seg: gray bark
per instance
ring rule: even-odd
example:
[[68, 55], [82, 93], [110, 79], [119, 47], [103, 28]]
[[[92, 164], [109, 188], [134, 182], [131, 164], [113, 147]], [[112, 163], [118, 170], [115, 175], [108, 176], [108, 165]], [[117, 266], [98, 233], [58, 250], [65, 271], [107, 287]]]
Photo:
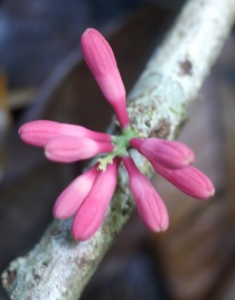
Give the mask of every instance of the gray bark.
[[[130, 94], [128, 100], [128, 109], [132, 126], [142, 137], [155, 136], [166, 138], [174, 138], [179, 130], [186, 116], [186, 107], [189, 102], [196, 99], [200, 88], [205, 77], [218, 56], [235, 18], [235, 0], [191, 0], [186, 3], [174, 26], [167, 36], [161, 47], [158, 48], [152, 56], [144, 72]], [[24, 300], [29, 299], [46, 299], [50, 300], [61, 299], [73, 300], [78, 299], [83, 289], [104, 255], [115, 240], [116, 236], [129, 217], [134, 205], [128, 186], [128, 178], [124, 168], [120, 166], [117, 189], [107, 212], [103, 225], [92, 238], [84, 242], [74, 241], [70, 234], [71, 220], [61, 221], [55, 220], [49, 227], [38, 244], [24, 257], [19, 258], [12, 262], [2, 275], [2, 283], [10, 299]], [[148, 162], [141, 156], [133, 150], [133, 156], [140, 170], [150, 178], [153, 172]]]

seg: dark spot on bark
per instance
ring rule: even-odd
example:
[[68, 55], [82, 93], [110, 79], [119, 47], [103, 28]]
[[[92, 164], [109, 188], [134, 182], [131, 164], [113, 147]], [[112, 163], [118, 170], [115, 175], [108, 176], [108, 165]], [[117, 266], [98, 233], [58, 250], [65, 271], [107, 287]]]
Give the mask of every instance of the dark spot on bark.
[[128, 208], [124, 208], [122, 211], [122, 216], [126, 216], [128, 214], [129, 210]]
[[151, 121], [147, 120], [146, 119], [145, 124], [148, 128], [149, 127], [151, 126], [150, 122]]
[[88, 262], [84, 257], [80, 257], [82, 258], [77, 262], [79, 263], [77, 263], [80, 268], [83, 268]]
[[52, 237], [53, 236], [57, 236], [61, 235], [61, 230], [60, 230], [56, 228], [51, 232]]
[[193, 66], [191, 62], [187, 59], [179, 63], [180, 69], [180, 75], [184, 76], [187, 75], [191, 75], [189, 76], [193, 75]]
[[41, 278], [39, 275], [35, 274], [34, 275], [34, 279], [36, 280], [40, 280]]
[[49, 261], [44, 261], [43, 264], [43, 266], [47, 267], [49, 265]]
[[131, 198], [128, 198], [125, 204], [125, 208], [123, 208], [121, 214], [122, 212], [122, 216], [124, 216], [124, 217], [129, 214], [133, 207], [134, 207], [134, 203]]
[[169, 136], [170, 132], [170, 124], [167, 120], [163, 119], [160, 119], [157, 125], [150, 133], [150, 137], [165, 138], [167, 138]]
[[4, 285], [6, 288], [10, 287], [12, 283], [13, 283], [15, 279], [17, 274], [16, 270], [7, 270], [7, 277], [5, 281], [4, 279]]

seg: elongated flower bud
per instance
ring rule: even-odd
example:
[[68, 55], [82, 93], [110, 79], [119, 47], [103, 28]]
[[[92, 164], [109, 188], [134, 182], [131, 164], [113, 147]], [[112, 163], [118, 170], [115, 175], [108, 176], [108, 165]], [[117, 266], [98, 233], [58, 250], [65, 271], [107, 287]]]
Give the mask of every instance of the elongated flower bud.
[[128, 172], [129, 176], [130, 188], [136, 203], [137, 209], [140, 216], [143, 221], [150, 230], [157, 232], [166, 230], [169, 222], [168, 217], [168, 213], [164, 203], [161, 198], [156, 191], [149, 180], [138, 170], [133, 161], [131, 157], [125, 156], [123, 158], [123, 162]]
[[153, 162], [152, 164], [156, 172], [160, 174], [163, 177], [170, 182], [180, 190], [186, 194], [192, 197], [199, 199], [206, 199], [213, 196], [215, 192], [215, 189], [212, 183], [208, 177], [195, 167], [189, 166], [181, 169], [175, 170], [171, 170], [163, 167], [159, 164]]
[[107, 207], [111, 199], [115, 189], [117, 181], [117, 171], [119, 163], [119, 159], [116, 158], [112, 165], [108, 165], [105, 172], [100, 171], [94, 184], [91, 191], [79, 209], [75, 216], [72, 227], [72, 233], [74, 238], [81, 241], [89, 239], [98, 229], [102, 223], [104, 218]]
[[109, 134], [96, 132], [85, 128], [81, 126], [62, 123], [52, 121], [40, 120], [36, 121], [32, 121], [27, 123], [23, 125], [19, 128], [19, 133], [22, 140], [27, 143], [36, 146], [40, 147], [44, 147], [47, 142], [54, 137], [59, 135], [63, 135], [81, 137], [86, 137], [97, 141], [110, 142], [111, 138]]
[[195, 158], [194, 154], [190, 148], [179, 142], [155, 138], [149, 138], [142, 140], [138, 138], [134, 138], [130, 140], [130, 145], [138, 150], [142, 154], [151, 162], [155, 162], [167, 168], [173, 169], [177, 169], [185, 167], [193, 162]]
[[55, 218], [61, 219], [65, 219], [71, 217], [77, 210], [80, 206], [91, 190], [96, 178], [97, 178], [98, 173], [97, 169], [98, 165], [97, 164], [89, 170], [83, 174], [79, 176], [74, 180], [72, 182], [60, 195], [57, 199], [53, 209], [53, 214]]
[[90, 158], [100, 153], [107, 152], [111, 152], [114, 147], [111, 143], [94, 141], [94, 140], [86, 138], [81, 138], [69, 136], [58, 136], [52, 139], [51, 139], [46, 143], [45, 148], [45, 154], [47, 158], [53, 161], [67, 163]]
[[125, 128], [125, 127], [129, 126], [129, 119], [126, 108], [126, 92], [119, 72], [113, 52], [110, 46], [103, 36], [96, 30], [92, 28], [88, 28], [83, 34], [81, 38], [81, 45], [84, 58], [105, 97], [114, 109], [121, 127]]

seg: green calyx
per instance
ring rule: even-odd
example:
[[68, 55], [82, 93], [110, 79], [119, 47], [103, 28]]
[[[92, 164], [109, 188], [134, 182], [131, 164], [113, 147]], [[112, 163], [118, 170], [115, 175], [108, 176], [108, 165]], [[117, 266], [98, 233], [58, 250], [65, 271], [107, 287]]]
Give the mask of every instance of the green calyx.
[[112, 136], [112, 140], [114, 145], [114, 150], [111, 152], [106, 156], [97, 160], [99, 163], [98, 169], [104, 171], [106, 170], [108, 164], [112, 164], [113, 160], [116, 156], [121, 157], [128, 155], [128, 149], [130, 146], [130, 140], [133, 138], [138, 137], [138, 135], [134, 130], [129, 127], [128, 127], [124, 129], [123, 128], [122, 134], [118, 136]]

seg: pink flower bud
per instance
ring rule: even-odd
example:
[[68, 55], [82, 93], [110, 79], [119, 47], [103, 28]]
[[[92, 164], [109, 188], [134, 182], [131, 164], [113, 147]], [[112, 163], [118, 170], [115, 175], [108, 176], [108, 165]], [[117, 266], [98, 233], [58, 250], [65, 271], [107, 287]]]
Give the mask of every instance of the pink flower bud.
[[74, 238], [81, 241], [89, 239], [98, 229], [102, 223], [104, 218], [107, 207], [111, 199], [115, 189], [117, 181], [117, 171], [119, 164], [120, 159], [115, 159], [112, 165], [108, 165], [106, 171], [98, 171], [99, 173], [91, 191], [79, 209], [75, 216], [73, 223], [72, 229], [72, 233]]
[[149, 138], [142, 140], [138, 138], [134, 138], [130, 140], [130, 145], [135, 148], [151, 162], [155, 162], [167, 168], [173, 169], [177, 169], [185, 167], [193, 162], [195, 158], [194, 154], [190, 148], [179, 142], [155, 138]]
[[156, 172], [160, 174], [163, 177], [174, 185], [180, 190], [186, 194], [192, 197], [200, 199], [206, 199], [213, 196], [215, 192], [215, 189], [212, 183], [208, 177], [195, 167], [189, 166], [181, 169], [175, 170], [168, 169], [163, 167], [159, 164], [153, 162], [152, 164]]
[[72, 136], [58, 136], [51, 139], [46, 143], [45, 148], [45, 154], [47, 158], [53, 161], [67, 163], [85, 159], [90, 158], [100, 153], [107, 152], [111, 152], [114, 148], [113, 143], [95, 141], [91, 139], [85, 138], [80, 138]]
[[120, 124], [123, 128], [129, 126], [129, 119], [126, 108], [126, 92], [119, 72], [113, 52], [110, 46], [103, 36], [95, 29], [89, 28], [83, 34], [81, 38], [81, 45], [84, 58], [105, 97], [114, 109]]
[[80, 206], [91, 190], [96, 178], [97, 178], [98, 173], [97, 169], [98, 165], [97, 164], [89, 170], [83, 174], [79, 176], [74, 180], [72, 182], [60, 195], [57, 199], [53, 209], [53, 214], [55, 218], [61, 219], [65, 219], [71, 217], [77, 210]]
[[40, 147], [44, 147], [47, 142], [54, 137], [60, 135], [64, 135], [80, 137], [85, 137], [96, 140], [96, 141], [111, 142], [111, 136], [105, 133], [101, 133], [92, 131], [81, 126], [68, 124], [65, 124], [52, 121], [40, 120], [32, 121], [27, 123], [23, 125], [19, 128], [19, 133], [22, 140], [27, 143], [36, 146]]
[[129, 175], [130, 187], [132, 193], [137, 207], [138, 212], [141, 218], [148, 228], [153, 231], [157, 232], [166, 230], [169, 222], [168, 217], [168, 213], [164, 203], [154, 188], [149, 180], [138, 170], [133, 161], [131, 157], [126, 156], [122, 158]]

